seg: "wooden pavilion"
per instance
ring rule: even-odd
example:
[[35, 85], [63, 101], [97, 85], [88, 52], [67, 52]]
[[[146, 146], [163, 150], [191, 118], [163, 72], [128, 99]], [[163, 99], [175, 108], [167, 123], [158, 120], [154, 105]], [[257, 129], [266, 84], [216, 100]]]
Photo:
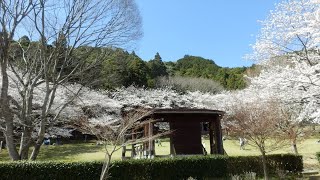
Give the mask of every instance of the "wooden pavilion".
[[[167, 131], [171, 133], [169, 135], [170, 141], [170, 155], [184, 155], [207, 154], [203, 146], [201, 137], [205, 134], [208, 135], [210, 142], [210, 154], [224, 154], [221, 126], [221, 118], [225, 115], [223, 111], [204, 109], [187, 109], [153, 109], [139, 119], [139, 124], [132, 129], [132, 135], [131, 140], [140, 139], [145, 139], [140, 148], [140, 152], [143, 152], [143, 157], [151, 157], [155, 156], [155, 141], [159, 133], [159, 129], [156, 125], [164, 122], [168, 124]], [[138, 146], [134, 144], [131, 150], [131, 157], [134, 157], [138, 155], [136, 147]], [[125, 158], [125, 152], [127, 151], [124, 146], [122, 157]]]

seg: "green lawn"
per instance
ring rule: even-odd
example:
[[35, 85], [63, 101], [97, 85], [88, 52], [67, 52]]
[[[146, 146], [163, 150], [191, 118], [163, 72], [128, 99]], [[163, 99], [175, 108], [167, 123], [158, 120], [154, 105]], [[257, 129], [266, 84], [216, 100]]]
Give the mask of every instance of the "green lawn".
[[[305, 140], [299, 144], [297, 145], [299, 154], [303, 156], [304, 166], [305, 169], [320, 169], [319, 163], [316, 158], [315, 154], [316, 152], [320, 152], [320, 143], [316, 142], [320, 139], [316, 138], [311, 138]], [[242, 156], [259, 155], [259, 150], [251, 146], [245, 146], [245, 150], [240, 150], [238, 141], [232, 140], [228, 140], [224, 141], [224, 146], [225, 150], [229, 156]], [[282, 148], [281, 149], [270, 152], [269, 154], [290, 153], [292, 153], [292, 150], [290, 146], [286, 146]]]
[[[70, 162], [75, 161], [84, 161], [103, 160], [104, 156], [104, 150], [103, 146], [96, 146], [95, 142], [79, 143], [71, 143], [58, 146], [42, 146], [38, 160], [41, 161], [66, 161]], [[301, 155], [303, 155], [304, 160], [305, 168], [315, 168], [319, 169], [319, 166], [315, 156], [315, 152], [320, 151], [320, 143], [316, 143], [318, 139], [313, 138], [305, 140], [300, 144], [298, 146], [298, 150]], [[239, 144], [237, 140], [224, 140], [224, 146], [225, 150], [229, 156], [242, 156], [259, 155], [259, 151], [255, 148], [250, 146], [246, 146], [244, 151], [239, 149]], [[163, 141], [161, 146], [156, 146], [156, 155], [168, 155], [170, 147], [168, 141]], [[7, 152], [5, 148], [0, 154], [0, 161], [10, 161]], [[281, 149], [271, 153], [290, 153], [291, 151], [290, 147], [284, 147]], [[121, 155], [121, 149], [114, 154], [113, 159], [120, 159]], [[207, 151], [209, 151], [209, 142], [207, 139], [205, 143]], [[127, 151], [128, 156], [131, 154]]]

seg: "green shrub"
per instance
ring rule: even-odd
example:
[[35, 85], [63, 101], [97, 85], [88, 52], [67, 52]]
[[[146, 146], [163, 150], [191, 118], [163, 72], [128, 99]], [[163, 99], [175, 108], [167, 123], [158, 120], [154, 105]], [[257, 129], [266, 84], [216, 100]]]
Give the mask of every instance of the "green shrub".
[[320, 164], [320, 152], [318, 152], [317, 151], [316, 156]]
[[[275, 154], [273, 155], [267, 155], [267, 164], [269, 172], [270, 175], [277, 176], [280, 170], [286, 173], [297, 174], [301, 173], [303, 170], [303, 165], [302, 156], [300, 156], [292, 154]], [[238, 175], [247, 173], [251, 172], [255, 172], [257, 176], [262, 177], [263, 175], [263, 169], [262, 160], [260, 156], [241, 156], [237, 157], [229, 157], [228, 164], [228, 166], [230, 174], [234, 175]]]
[[139, 160], [119, 161], [114, 163], [112, 168], [110, 171], [112, 179], [186, 179], [191, 176], [197, 179], [202, 179], [206, 177], [226, 177], [228, 173], [227, 172], [227, 161], [228, 157], [222, 156], [192, 156], [188, 157], [180, 157], [172, 159], [163, 159], [143, 160]]
[[77, 162], [73, 163], [55, 162], [28, 162], [18, 161], [20, 162], [0, 163], [0, 179], [5, 179], [26, 180], [30, 179], [31, 180], [35, 179], [39, 180], [44, 179], [83, 179], [90, 180], [97, 179], [100, 175], [102, 164], [99, 162]]
[[262, 173], [263, 175], [262, 163], [259, 157], [257, 156], [240, 156], [236, 157], [229, 157], [228, 162], [228, 172], [233, 175], [237, 175], [244, 174], [250, 172], [254, 172], [258, 174], [260, 176]]
[[299, 173], [303, 171], [303, 163], [302, 156], [298, 155], [290, 154], [278, 154], [274, 155], [268, 155], [267, 158], [268, 163], [269, 167], [272, 171], [274, 173], [280, 170], [285, 171], [292, 173]]
[[[262, 164], [259, 156], [238, 157], [218, 156], [189, 156], [187, 157], [179, 157], [171, 159], [147, 159], [137, 160], [117, 161], [113, 163], [111, 169], [110, 168], [111, 179], [116, 180], [131, 180], [170, 179], [187, 179], [189, 176], [197, 179], [218, 178], [224, 178], [233, 175], [238, 175], [250, 172], [254, 172], [259, 176], [263, 176]], [[79, 162], [75, 163], [53, 162], [22, 162], [0, 163], [0, 179], [22, 179], [26, 180], [31, 179], [53, 179], [57, 180], [64, 179], [83, 179], [90, 180], [99, 178], [102, 166], [102, 162]], [[298, 173], [302, 172], [302, 157], [293, 155], [269, 155], [267, 157], [270, 175], [277, 175], [277, 171], [281, 170], [287, 172]]]

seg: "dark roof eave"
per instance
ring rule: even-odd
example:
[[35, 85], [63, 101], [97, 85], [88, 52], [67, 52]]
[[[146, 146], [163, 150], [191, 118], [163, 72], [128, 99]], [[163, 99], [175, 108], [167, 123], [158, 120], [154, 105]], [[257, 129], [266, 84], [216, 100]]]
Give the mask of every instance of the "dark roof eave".
[[223, 115], [226, 113], [223, 111], [216, 110], [204, 109], [194, 109], [190, 108], [186, 109], [165, 109], [157, 108], [159, 109], [155, 109], [150, 113], [153, 114], [214, 114]]
[[156, 109], [154, 109], [148, 113], [138, 119], [138, 121], [140, 121], [144, 119], [153, 115], [154, 114], [204, 114], [217, 115], [222, 116], [226, 113], [223, 111], [215, 110], [205, 109], [201, 109], [185, 108], [173, 109], [165, 108], [167, 109], [158, 108]]

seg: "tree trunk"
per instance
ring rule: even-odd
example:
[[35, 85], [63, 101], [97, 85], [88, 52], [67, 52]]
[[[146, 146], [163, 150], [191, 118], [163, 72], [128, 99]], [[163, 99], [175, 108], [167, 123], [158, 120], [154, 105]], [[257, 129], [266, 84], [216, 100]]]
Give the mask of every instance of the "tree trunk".
[[31, 154], [30, 159], [30, 160], [34, 160], [32, 161], [36, 160], [37, 157], [40, 151], [40, 148], [43, 142], [44, 138], [45, 131], [45, 127], [44, 120], [42, 120], [40, 126], [41, 126], [38, 134], [38, 138], [34, 146], [34, 148]]
[[0, 152], [1, 154], [3, 143], [3, 141], [0, 141]]
[[37, 142], [34, 146], [34, 148], [31, 154], [30, 159], [30, 160], [35, 161], [40, 151], [40, 148], [42, 144], [41, 142], [39, 145], [38, 140]]
[[[0, 101], [0, 116], [5, 120], [5, 124], [6, 128], [4, 133], [8, 150], [10, 158], [13, 160], [19, 160], [20, 158], [15, 145], [14, 143], [14, 139], [13, 135], [14, 135], [13, 117], [12, 112], [10, 109], [9, 99], [8, 94], [9, 81], [7, 71], [7, 67], [8, 57], [4, 51], [1, 55], [1, 69], [2, 83]], [[0, 51], [2, 50], [1, 48]]]
[[100, 176], [100, 180], [105, 180], [109, 178], [109, 172], [111, 161], [112, 154], [108, 155], [106, 152], [105, 160], [103, 164], [102, 171]]
[[295, 154], [298, 155], [298, 153], [297, 146], [295, 141], [293, 141], [292, 144], [292, 149]]
[[24, 131], [21, 136], [21, 140], [20, 145], [19, 152], [21, 160], [26, 160], [28, 159], [28, 155], [31, 142], [32, 129], [27, 127], [25, 127]]
[[261, 155], [262, 159], [263, 167], [264, 174], [264, 178], [265, 180], [269, 180], [268, 171], [267, 164], [266, 155], [264, 151], [260, 153], [262, 153], [262, 157]]
[[6, 131], [4, 135], [5, 135], [6, 143], [6, 144], [10, 158], [15, 161], [18, 160], [20, 160], [20, 157], [17, 150], [16, 146], [14, 142], [13, 131], [13, 123], [11, 122], [6, 122]]

